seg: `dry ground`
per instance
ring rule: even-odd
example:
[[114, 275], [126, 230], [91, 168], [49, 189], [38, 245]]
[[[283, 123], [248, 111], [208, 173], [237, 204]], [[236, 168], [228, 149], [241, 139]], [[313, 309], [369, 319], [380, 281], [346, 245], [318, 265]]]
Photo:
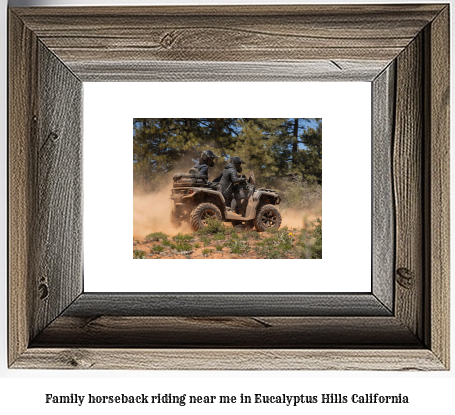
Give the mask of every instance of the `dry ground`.
[[159, 232], [152, 233], [141, 239], [133, 239], [133, 258], [140, 259], [255, 259], [289, 259], [318, 258], [322, 257], [322, 222], [318, 221], [313, 222], [309, 228], [301, 229], [284, 227], [278, 230], [272, 230], [264, 232], [235, 228], [216, 221], [205, 228], [196, 232], [172, 236]]

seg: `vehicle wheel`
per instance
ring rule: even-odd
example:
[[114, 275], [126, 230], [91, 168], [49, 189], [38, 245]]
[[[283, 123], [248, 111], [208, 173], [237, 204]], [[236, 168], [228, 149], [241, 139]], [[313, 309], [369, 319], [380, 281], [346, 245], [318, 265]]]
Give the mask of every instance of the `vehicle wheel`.
[[262, 232], [268, 229], [274, 228], [278, 229], [280, 227], [282, 219], [280, 213], [276, 207], [272, 205], [265, 205], [261, 207], [254, 220], [254, 225], [257, 231]]
[[211, 218], [221, 220], [221, 213], [217, 206], [211, 203], [202, 203], [194, 208], [190, 216], [190, 221], [191, 225], [195, 231], [204, 228], [207, 224], [207, 219]]

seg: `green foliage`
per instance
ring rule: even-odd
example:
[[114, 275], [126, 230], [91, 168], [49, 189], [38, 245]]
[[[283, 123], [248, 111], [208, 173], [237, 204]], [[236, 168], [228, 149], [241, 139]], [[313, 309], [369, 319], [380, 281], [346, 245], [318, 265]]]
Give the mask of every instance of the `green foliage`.
[[194, 250], [193, 249], [192, 245], [186, 242], [179, 242], [175, 245], [175, 249], [179, 252], [190, 251]]
[[313, 207], [322, 201], [322, 186], [316, 183], [309, 183], [303, 180], [301, 176], [297, 176], [293, 181], [287, 183], [282, 193], [282, 197], [283, 201], [282, 208], [290, 208], [308, 209]]
[[153, 245], [152, 251], [155, 252], [163, 252], [165, 248], [163, 246], [159, 245], [155, 245], [154, 247]]
[[239, 230], [235, 228], [226, 227], [228, 228], [225, 228], [224, 234], [228, 236], [233, 234], [237, 232]]
[[193, 235], [189, 234], [180, 234], [179, 232], [179, 234], [173, 237], [173, 240], [177, 242], [187, 241], [191, 241], [194, 238]]
[[268, 234], [277, 234], [280, 230], [276, 228], [266, 228], [265, 231]]
[[176, 170], [187, 171], [193, 164], [193, 160], [199, 158], [202, 151], [210, 149], [222, 157], [215, 161], [215, 166], [210, 172], [211, 177], [216, 177], [222, 170], [227, 161], [234, 155], [240, 156], [247, 164], [243, 167], [245, 173], [253, 169], [257, 182], [264, 186], [268, 186], [279, 180], [285, 181], [298, 177], [308, 183], [322, 183], [322, 118], [219, 118], [215, 119], [195, 118], [134, 118], [133, 123], [133, 182], [148, 191], [161, 187], [168, 179], [165, 174]]
[[225, 244], [226, 247], [230, 248], [232, 254], [243, 254], [249, 251], [251, 249], [250, 248], [247, 242], [238, 240], [236, 239], [232, 239]]
[[218, 241], [225, 240], [225, 235], [222, 233], [216, 233], [213, 237], [214, 240]]
[[314, 259], [322, 259], [322, 221], [319, 219], [316, 220], [316, 225], [313, 231], [313, 237], [315, 241], [311, 249], [311, 258]]
[[260, 234], [256, 231], [250, 231], [246, 233], [249, 238], [252, 238], [256, 240], [260, 239]]
[[133, 259], [146, 259], [146, 253], [144, 251], [140, 250], [133, 250]]
[[280, 259], [283, 257], [281, 252], [277, 250], [274, 250], [270, 249], [266, 251], [265, 259]]
[[289, 228], [285, 227], [278, 230], [271, 232], [269, 232], [270, 236], [266, 237], [260, 242], [256, 244], [258, 250], [258, 254], [266, 259], [270, 259], [285, 258], [289, 255], [291, 255], [296, 245], [296, 234], [288, 229]]
[[298, 248], [299, 257], [303, 259], [322, 259], [322, 222], [319, 218], [313, 223], [314, 227], [310, 232], [304, 230], [300, 233], [299, 237]]
[[145, 239], [149, 241], [158, 241], [167, 240], [168, 236], [162, 232], [154, 232], [156, 233], [152, 233], [146, 236]]
[[204, 235], [202, 236], [200, 237], [202, 238], [200, 238], [203, 243], [204, 246], [209, 246], [210, 244], [210, 240], [208, 236]]
[[182, 159], [187, 159], [189, 168], [193, 159], [197, 159], [204, 150], [211, 149], [219, 153], [233, 148], [235, 142], [236, 126], [236, 119], [224, 118], [210, 119], [200, 118], [196, 119], [186, 118], [134, 118], [133, 123], [133, 180], [147, 191], [163, 183], [165, 173], [173, 170]]
[[220, 220], [213, 218], [208, 218], [206, 222], [207, 223], [205, 227], [201, 229], [200, 229], [195, 233], [203, 235], [208, 234], [214, 234], [223, 233], [224, 235], [225, 228], [224, 224]]
[[[180, 234], [174, 237], [173, 243], [164, 237], [159, 244], [152, 246], [150, 254], [160, 254], [168, 248], [173, 252], [182, 253], [187, 255], [203, 245], [202, 255], [207, 258], [214, 252], [222, 252], [224, 247], [228, 248], [231, 254], [246, 255], [253, 249], [254, 253], [253, 257], [269, 259], [290, 258], [318, 259], [322, 257], [322, 220], [318, 219], [311, 223], [311, 227], [299, 230], [294, 228], [290, 229], [286, 226], [280, 229], [272, 229], [267, 232], [261, 233], [254, 231], [234, 231], [229, 235], [229, 230], [235, 228], [225, 228], [226, 234], [220, 232], [212, 234]], [[133, 250], [133, 259], [147, 259], [146, 252], [139, 250]], [[192, 245], [189, 241], [193, 241], [196, 237], [200, 240]], [[214, 245], [215, 249], [210, 249], [210, 245]]]

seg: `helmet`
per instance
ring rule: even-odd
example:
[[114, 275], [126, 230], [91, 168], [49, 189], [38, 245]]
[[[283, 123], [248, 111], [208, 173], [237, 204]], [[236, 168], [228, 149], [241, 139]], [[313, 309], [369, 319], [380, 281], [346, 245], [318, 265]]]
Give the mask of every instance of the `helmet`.
[[231, 157], [230, 161], [234, 166], [236, 168], [237, 172], [241, 173], [242, 171], [242, 169], [241, 164], [245, 164], [245, 163], [240, 157], [236, 156], [232, 158]]
[[209, 166], [212, 167], [214, 166], [214, 159], [220, 157], [214, 153], [214, 152], [210, 150], [205, 150], [207, 151], [203, 151], [200, 158], [201, 158], [201, 160]]

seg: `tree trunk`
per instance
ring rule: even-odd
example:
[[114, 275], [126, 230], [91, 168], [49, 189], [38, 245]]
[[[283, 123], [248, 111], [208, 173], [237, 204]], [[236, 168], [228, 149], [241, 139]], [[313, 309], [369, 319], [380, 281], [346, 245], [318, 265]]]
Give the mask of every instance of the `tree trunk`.
[[299, 118], [295, 118], [294, 121], [293, 143], [292, 146], [292, 164], [295, 165], [297, 161], [296, 158], [298, 150], [298, 138], [299, 122]]

